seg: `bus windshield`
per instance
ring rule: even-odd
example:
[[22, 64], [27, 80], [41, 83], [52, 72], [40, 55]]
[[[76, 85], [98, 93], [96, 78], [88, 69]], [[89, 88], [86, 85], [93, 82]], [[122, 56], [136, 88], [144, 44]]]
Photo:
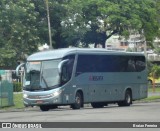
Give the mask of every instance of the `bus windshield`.
[[60, 78], [58, 70], [58, 65], [60, 61], [61, 60], [50, 60], [46, 61], [42, 61], [28, 62], [27, 63], [25, 67], [24, 85], [24, 90], [33, 90], [31, 91], [38, 90], [47, 90], [55, 88], [59, 85]]

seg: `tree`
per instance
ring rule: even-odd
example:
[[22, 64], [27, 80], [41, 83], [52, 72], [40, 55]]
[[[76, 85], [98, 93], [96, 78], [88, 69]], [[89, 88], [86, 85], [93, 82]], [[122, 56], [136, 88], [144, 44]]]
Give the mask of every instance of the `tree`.
[[[23, 0], [19, 1], [13, 0], [1, 0], [0, 3], [0, 37], [0, 49], [1, 53], [0, 60], [0, 66], [7, 66], [11, 67], [16, 66], [18, 60], [25, 60], [25, 55], [29, 55], [34, 52], [37, 51], [39, 45], [41, 45], [45, 43], [49, 43], [48, 40], [48, 35], [47, 14], [46, 10], [45, 1], [43, 0]], [[55, 48], [59, 48], [66, 47], [69, 45], [67, 39], [65, 40], [63, 36], [63, 30], [61, 25], [62, 21], [62, 19], [67, 14], [66, 7], [64, 6], [67, 2], [67, 0], [58, 0], [52, 1], [50, 0], [49, 2], [51, 21], [52, 32], [53, 46]]]
[[62, 34], [61, 34], [65, 42], [69, 44], [66, 45], [78, 46], [79, 42], [82, 42], [82, 38], [83, 40], [85, 33], [90, 29], [87, 26], [87, 25], [84, 20], [82, 14], [82, 9], [84, 5], [85, 1], [75, 0], [70, 0], [63, 5], [63, 6], [65, 9], [66, 13], [63, 18], [62, 16], [61, 23]]
[[1, 53], [0, 60], [0, 66], [8, 66], [10, 67], [14, 65], [15, 66], [17, 61], [20, 60], [24, 60], [25, 58], [25, 54], [29, 54], [31, 52], [36, 51], [38, 45], [39, 39], [38, 35], [37, 37], [38, 31], [36, 25], [37, 15], [38, 17], [38, 12], [33, 11], [35, 9], [34, 5], [31, 1], [31, 0], [26, 1], [26, 0], [17, 1], [13, 0], [10, 1], [6, 0], [2, 0], [0, 3], [0, 49]]
[[[126, 37], [134, 31], [144, 35], [147, 41], [152, 41], [159, 33], [159, 26], [160, 2], [156, 0], [101, 0], [49, 0], [49, 7], [51, 27], [53, 47], [56, 48], [62, 48], [70, 46], [68, 45], [76, 46], [80, 43], [82, 43], [86, 46], [91, 43], [95, 43], [95, 48], [97, 44], [102, 44], [105, 48], [105, 41], [114, 34], [118, 34]], [[46, 43], [49, 43], [48, 33], [47, 16], [46, 8], [44, 0], [0, 0], [0, 49], [1, 53], [0, 58], [0, 66], [4, 66], [6, 65], [15, 67], [17, 60], [24, 60], [26, 54], [29, 55], [37, 50], [39, 45]]]
[[[157, 17], [157, 4], [155, 0], [151, 1], [152, 0], [131, 0], [133, 1], [127, 0], [87, 0], [84, 2], [81, 0], [77, 0], [73, 2], [73, 0], [69, 1], [72, 3], [70, 7], [71, 13], [74, 9], [74, 13], [70, 15], [78, 14], [80, 16], [80, 20], [83, 25], [87, 25], [86, 26], [87, 29], [89, 26], [89, 31], [86, 32], [84, 36], [83, 41], [89, 43], [93, 43], [98, 44], [96, 43], [101, 42], [102, 46], [105, 47], [105, 40], [111, 37], [112, 35], [116, 34], [127, 37], [132, 33], [134, 32], [138, 32], [140, 34], [144, 35], [147, 41], [152, 41], [157, 35], [158, 37], [159, 27], [159, 23]], [[76, 25], [76, 23], [79, 23], [79, 19], [75, 19], [74, 25]], [[93, 38], [97, 38], [94, 41]], [[93, 37], [88, 37], [91, 36]]]
[[[71, 34], [73, 32], [70, 32], [63, 27], [63, 20], [67, 15], [68, 12], [67, 9], [68, 0], [57, 0], [51, 1], [53, 0], [48, 0], [49, 9], [50, 15], [50, 20], [52, 36], [52, 44], [53, 48], [61, 48], [68, 47], [70, 42], [64, 32], [66, 31], [66, 32]], [[43, 43], [49, 43], [48, 29], [47, 20], [47, 13], [45, 4], [45, 0], [40, 0], [38, 1], [36, 0], [31, 1], [34, 3], [35, 7], [35, 11], [39, 12], [38, 21], [40, 21], [36, 24], [39, 24], [39, 29], [38, 27], [39, 33], [39, 37], [42, 38]]]

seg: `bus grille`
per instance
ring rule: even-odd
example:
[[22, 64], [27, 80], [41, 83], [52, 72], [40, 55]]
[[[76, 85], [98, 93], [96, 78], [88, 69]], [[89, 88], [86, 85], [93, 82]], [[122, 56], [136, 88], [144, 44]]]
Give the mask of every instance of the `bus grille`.
[[50, 95], [29, 95], [28, 98], [31, 99], [41, 99], [53, 97]]

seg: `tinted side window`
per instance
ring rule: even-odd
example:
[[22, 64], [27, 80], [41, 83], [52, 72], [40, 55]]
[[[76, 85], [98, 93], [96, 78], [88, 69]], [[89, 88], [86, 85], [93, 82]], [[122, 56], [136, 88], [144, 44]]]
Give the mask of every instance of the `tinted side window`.
[[142, 71], [146, 68], [145, 57], [143, 56], [137, 56], [136, 59], [135, 66], [136, 64], [136, 69], [138, 72]]
[[120, 55], [122, 56], [112, 55], [79, 55], [77, 63], [77, 67], [76, 71], [77, 73], [94, 72], [137, 72], [141, 71], [145, 69], [145, 58], [142, 56], [126, 56]]

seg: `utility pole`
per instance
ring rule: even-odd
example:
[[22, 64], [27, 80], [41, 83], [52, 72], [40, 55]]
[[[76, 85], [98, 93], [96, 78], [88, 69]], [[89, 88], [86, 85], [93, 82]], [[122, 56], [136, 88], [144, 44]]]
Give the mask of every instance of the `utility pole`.
[[45, 0], [47, 13], [48, 25], [49, 39], [49, 45], [50, 47], [48, 48], [52, 49], [52, 40], [51, 31], [50, 20], [49, 9], [48, 0]]
[[148, 59], [147, 56], [147, 43], [145, 38], [144, 43], [144, 54], [146, 58], [147, 59]]
[[144, 39], [144, 54], [147, 60], [147, 46], [146, 39], [144, 34], [144, 30], [142, 28], [142, 32]]

